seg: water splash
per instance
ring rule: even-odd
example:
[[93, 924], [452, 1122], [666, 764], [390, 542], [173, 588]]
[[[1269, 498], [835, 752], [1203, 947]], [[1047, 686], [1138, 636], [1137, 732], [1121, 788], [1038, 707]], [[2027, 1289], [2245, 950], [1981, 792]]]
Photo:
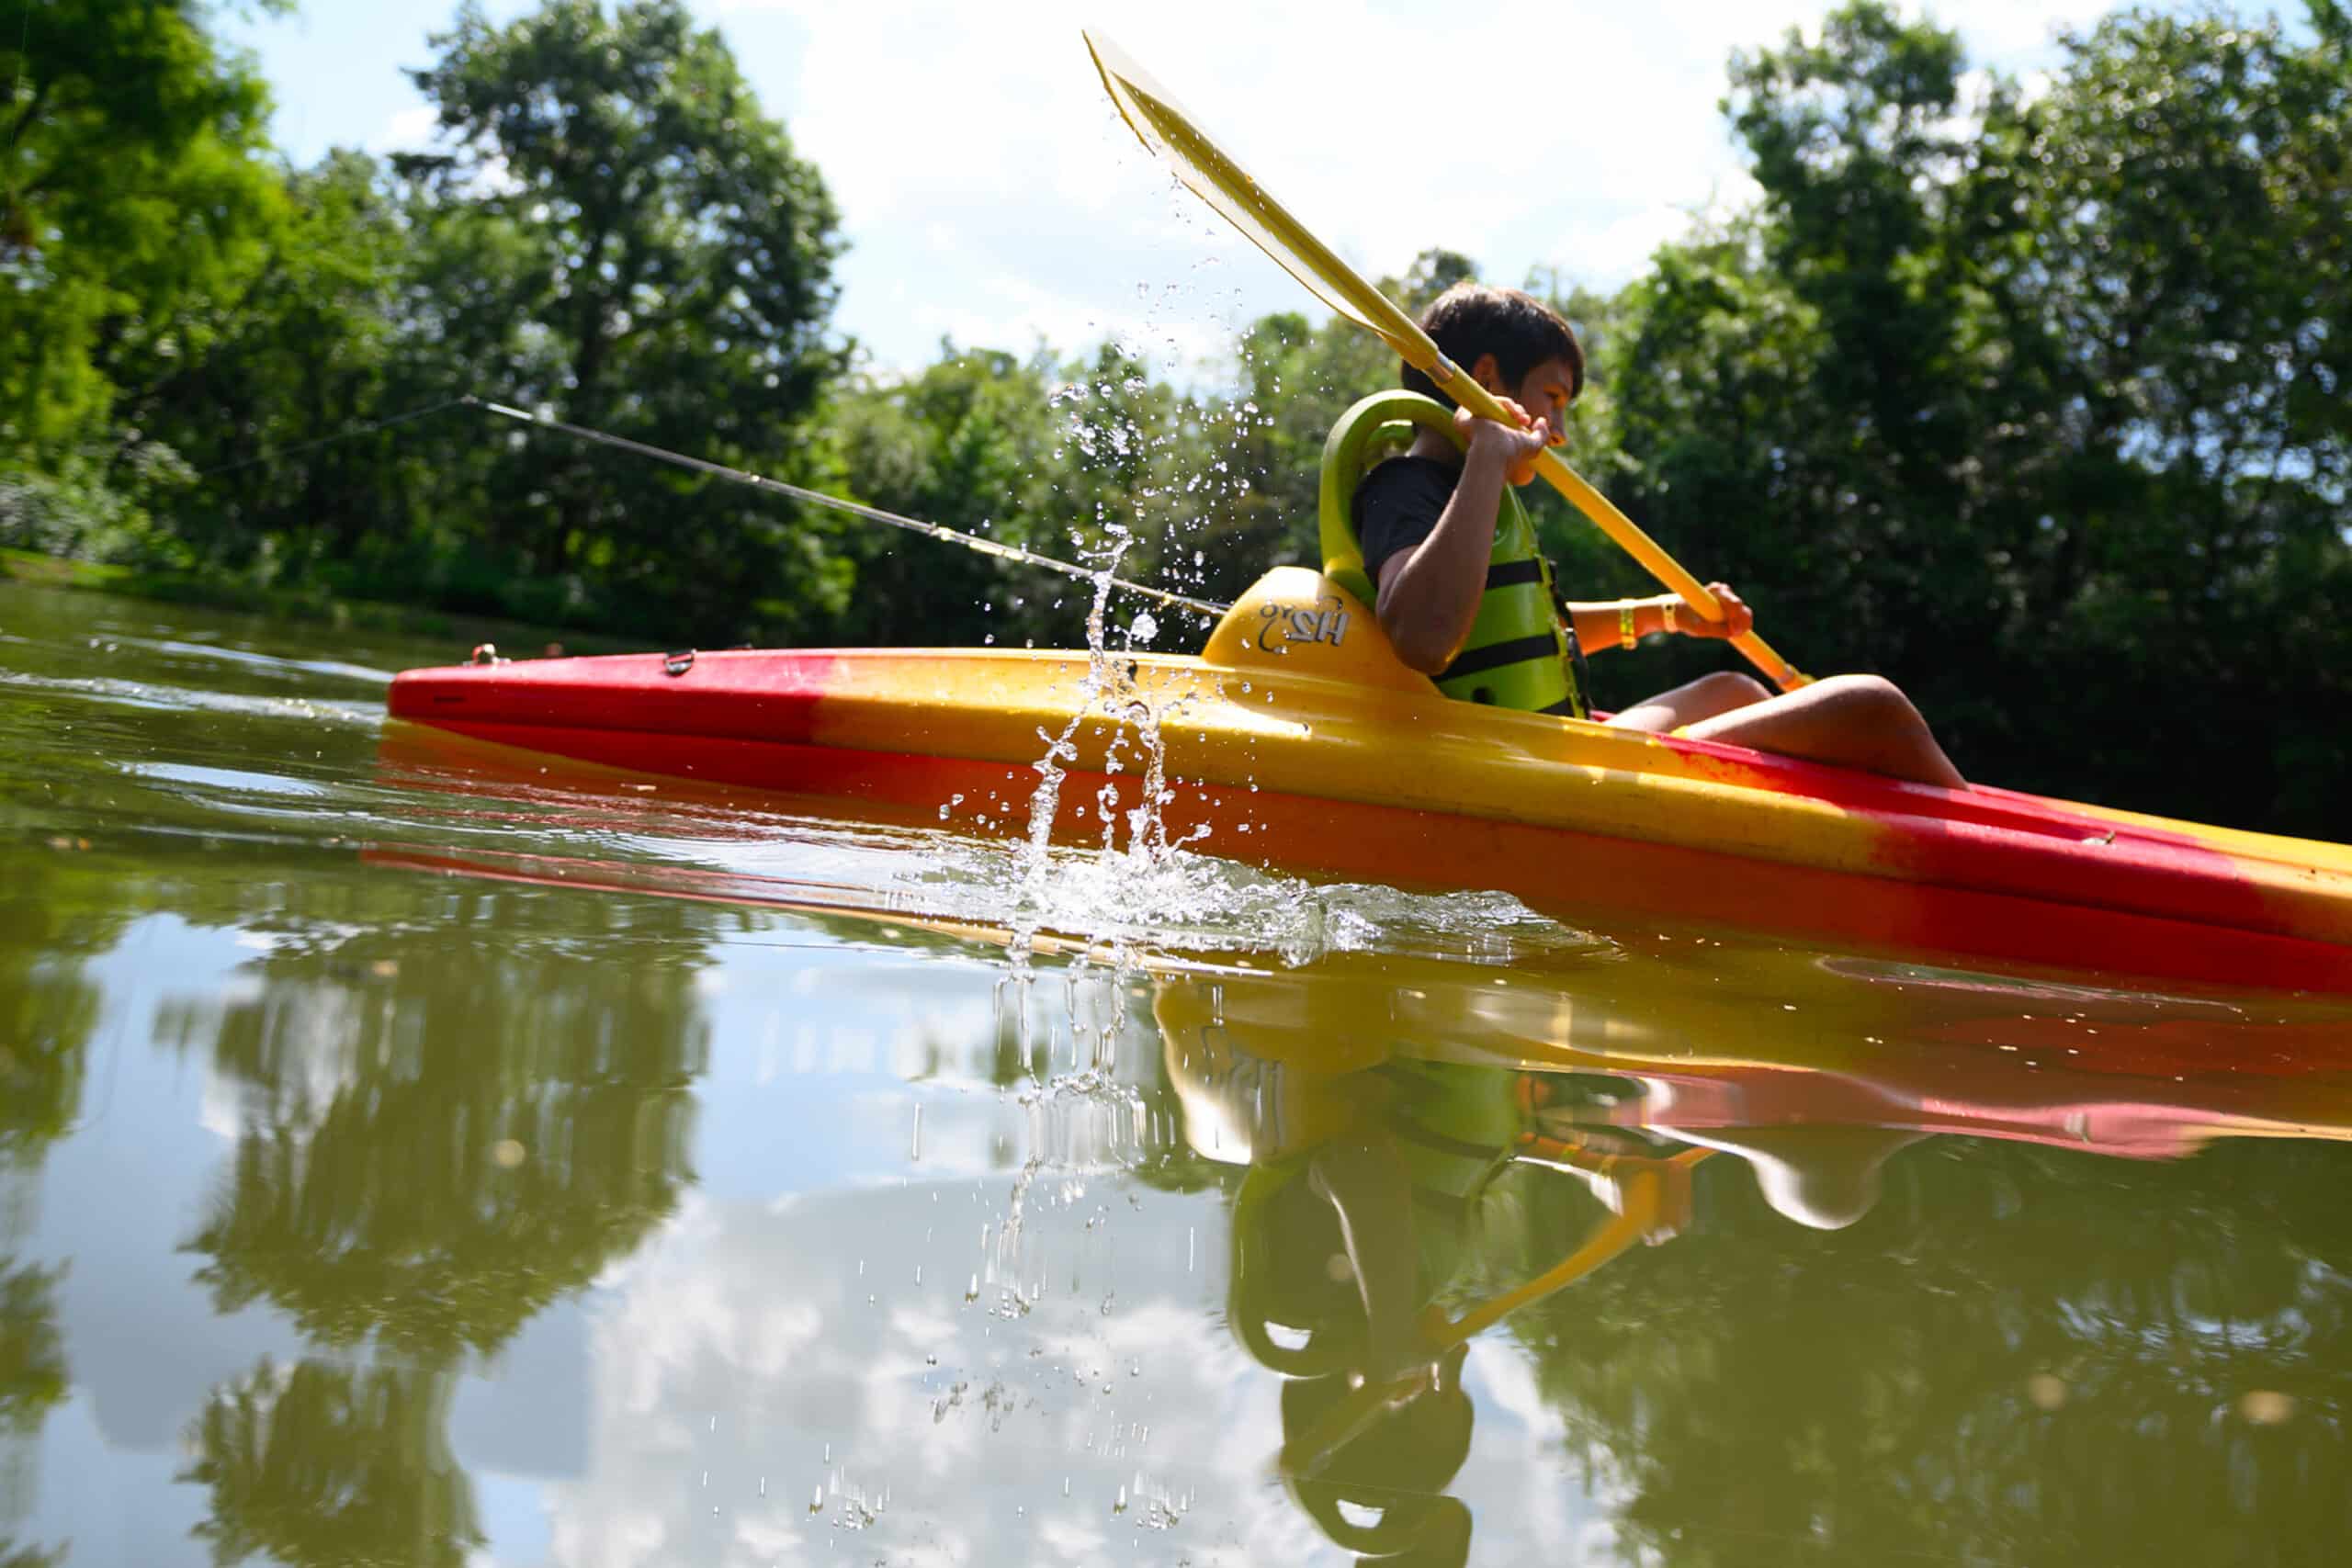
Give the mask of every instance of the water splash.
[[[1058, 930], [1070, 931], [1064, 918], [1080, 908], [1108, 913], [1108, 921], [1087, 922], [1074, 932], [1104, 948], [1114, 989], [1136, 973], [1134, 921], [1122, 913], [1150, 909], [1170, 875], [1183, 879], [1178, 852], [1207, 833], [1204, 827], [1182, 839], [1171, 839], [1162, 809], [1172, 797], [1167, 781], [1164, 723], [1193, 698], [1159, 692], [1138, 680], [1136, 660], [1110, 646], [1108, 606], [1114, 573], [1135, 539], [1131, 531], [1115, 523], [1106, 525], [1107, 542], [1092, 554], [1093, 583], [1086, 620], [1088, 662], [1070, 716], [1057, 736], [1039, 731], [1046, 750], [1034, 767], [1040, 779], [1031, 796], [1026, 830], [1015, 854], [1009, 959], [1015, 973], [1026, 972], [1037, 933], [1052, 920]], [[1080, 760], [1076, 739], [1090, 722], [1107, 728], [1101, 784], [1091, 805], [1101, 826], [1096, 884], [1076, 906], [1059, 883], [1073, 863], [1054, 852], [1053, 840], [1070, 767]], [[1112, 1079], [1123, 1022], [1115, 1009], [1095, 1033], [1096, 1051], [1084, 1069], [1104, 1085]], [[1130, 795], [1121, 781], [1139, 765], [1141, 776]], [[1141, 615], [1129, 631], [1157, 632]]]

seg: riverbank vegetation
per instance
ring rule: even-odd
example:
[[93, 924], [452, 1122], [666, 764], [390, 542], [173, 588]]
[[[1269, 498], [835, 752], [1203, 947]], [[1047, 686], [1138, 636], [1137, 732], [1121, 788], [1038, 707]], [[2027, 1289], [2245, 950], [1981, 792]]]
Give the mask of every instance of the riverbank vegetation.
[[[663, 641], [1014, 642], [1075, 636], [1083, 592], [1047, 576], [440, 404], [469, 391], [1054, 554], [1097, 558], [1124, 535], [1124, 574], [1223, 597], [1272, 562], [1315, 558], [1315, 466], [1330, 420], [1395, 370], [1354, 328], [1280, 313], [1251, 324], [1225, 373], [1176, 384], [1114, 343], [1071, 353], [949, 344], [914, 375], [872, 375], [831, 325], [842, 232], [822, 177], [679, 0], [552, 0], [504, 27], [462, 8], [415, 79], [438, 113], [437, 152], [291, 164], [269, 144], [266, 85], [217, 41], [197, 0], [50, 0], [0, 58], [18, 94], [0, 113], [0, 546], [254, 590], [385, 600]], [[2352, 784], [2352, 12], [2320, 0], [2291, 23], [2126, 11], [2064, 41], [2062, 67], [2031, 85], [1972, 73], [1953, 34], [1859, 0], [1808, 33], [1734, 58], [1724, 108], [1759, 186], [1753, 202], [1658, 250], [1647, 273], [1608, 296], [1535, 279], [1587, 334], [1596, 372], [1575, 434], [1577, 465], [1688, 563], [1741, 586], [1778, 645], [1814, 670], [1879, 669], [1912, 690], [1975, 777], [2209, 818], [2340, 837]], [[1611, 547], [1547, 496], [1539, 526], [1579, 593], [1645, 591]], [[1600, 673], [1615, 701], [1697, 670], [1714, 650], [1688, 646]], [[1418, 301], [1476, 266], [1436, 248], [1391, 287]]]

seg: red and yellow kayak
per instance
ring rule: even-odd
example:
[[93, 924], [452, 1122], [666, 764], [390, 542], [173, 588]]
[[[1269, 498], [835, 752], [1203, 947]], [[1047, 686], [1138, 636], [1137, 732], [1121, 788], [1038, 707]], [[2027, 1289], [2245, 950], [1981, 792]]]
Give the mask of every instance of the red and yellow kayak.
[[406, 671], [391, 686], [391, 716], [492, 742], [625, 769], [811, 796], [999, 832], [1025, 831], [1041, 764], [1057, 737], [1064, 835], [1101, 838], [1159, 773], [1167, 837], [1219, 856], [1354, 879], [1505, 890], [1550, 913], [1592, 908], [1777, 931], [1854, 946], [2238, 986], [2352, 993], [2352, 848], [2179, 822], [1984, 787], [1947, 790], [1711, 743], [1453, 702], [1396, 660], [1366, 609], [1314, 571], [1271, 572], [1222, 619], [1199, 657], [985, 649], [696, 652], [502, 662]]

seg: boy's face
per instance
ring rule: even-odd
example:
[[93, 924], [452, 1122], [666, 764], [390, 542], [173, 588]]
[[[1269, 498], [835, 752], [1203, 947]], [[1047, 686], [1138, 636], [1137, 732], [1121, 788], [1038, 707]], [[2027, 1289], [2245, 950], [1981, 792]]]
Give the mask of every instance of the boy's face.
[[1564, 445], [1566, 425], [1574, 395], [1575, 380], [1571, 369], [1557, 357], [1542, 362], [1529, 372], [1512, 395], [1531, 417], [1547, 420], [1553, 446]]
[[1565, 429], [1576, 380], [1570, 367], [1559, 358], [1545, 359], [1532, 368], [1515, 388], [1505, 385], [1492, 355], [1482, 355], [1474, 368], [1474, 375], [1489, 391], [1519, 402], [1530, 418], [1547, 420], [1553, 446], [1565, 444]]

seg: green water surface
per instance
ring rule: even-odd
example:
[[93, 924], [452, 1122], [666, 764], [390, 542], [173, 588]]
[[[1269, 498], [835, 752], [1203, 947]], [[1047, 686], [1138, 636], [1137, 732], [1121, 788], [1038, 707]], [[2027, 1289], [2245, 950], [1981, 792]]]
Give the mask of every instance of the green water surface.
[[[1204, 863], [1156, 872], [1075, 854], [1023, 886], [1011, 852], [928, 830], [438, 746], [381, 720], [390, 672], [463, 651], [0, 583], [0, 1564], [1398, 1562], [2290, 1564], [2340, 1561], [2352, 1529], [2352, 1009], [2317, 998], [2149, 992], [2097, 976], [1983, 976], [1916, 955], [1818, 953], [1726, 933], [1544, 920], [1504, 897], [1307, 884]], [[1008, 963], [1001, 929], [1041, 909], [1048, 931], [1025, 975]]]

